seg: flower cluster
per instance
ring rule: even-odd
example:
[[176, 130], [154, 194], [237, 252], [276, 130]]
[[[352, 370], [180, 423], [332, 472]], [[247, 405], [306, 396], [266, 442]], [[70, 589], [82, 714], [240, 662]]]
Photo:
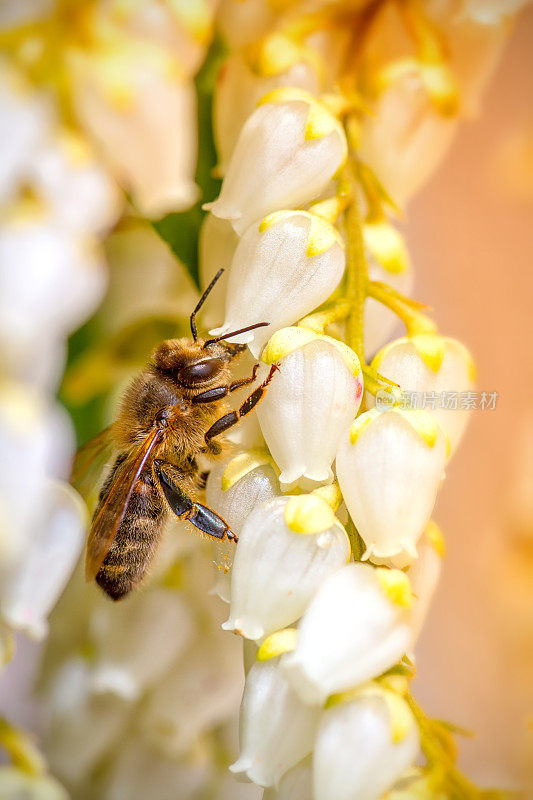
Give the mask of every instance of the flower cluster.
[[[263, 366], [279, 368], [256, 412], [260, 430], [250, 425], [238, 442], [241, 452], [210, 473], [206, 497], [239, 535], [238, 547], [215, 546], [218, 577], [215, 590], [230, 607], [224, 628], [243, 636], [246, 679], [240, 715], [240, 754], [230, 771], [265, 788], [264, 800], [373, 800], [411, 791], [422, 797], [477, 796], [446, 753], [446, 732], [426, 719], [409, 692], [413, 650], [439, 576], [444, 543], [432, 515], [439, 487], [467, 424], [468, 409], [412, 409], [405, 401], [406, 393], [471, 392], [475, 377], [472, 359], [463, 344], [440, 333], [421, 305], [406, 296], [412, 284], [412, 262], [393, 217], [441, 159], [458, 118], [476, 101], [503, 32], [505, 8], [486, 26], [469, 3], [455, 14], [450, 6], [426, 10], [417, 2], [352, 10], [344, 3], [313, 5], [313, 12], [299, 17], [293, 11], [239, 36], [223, 68], [215, 94], [215, 133], [223, 182], [218, 199], [208, 204], [200, 251], [202, 280], [206, 285], [220, 266], [226, 266], [224, 318], [210, 333], [218, 336], [263, 320], [270, 326], [235, 336]], [[406, 337], [388, 341], [397, 318], [405, 324]]]

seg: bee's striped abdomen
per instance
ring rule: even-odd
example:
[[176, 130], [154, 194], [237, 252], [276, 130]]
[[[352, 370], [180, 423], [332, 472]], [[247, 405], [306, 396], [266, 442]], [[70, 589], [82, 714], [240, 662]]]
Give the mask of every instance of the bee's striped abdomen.
[[[115, 538], [96, 576], [96, 581], [112, 600], [119, 600], [132, 590], [143, 578], [153, 556], [163, 528], [166, 512], [158, 491], [154, 487], [151, 476], [142, 476], [135, 485], [124, 516]], [[99, 501], [105, 500], [107, 481]]]

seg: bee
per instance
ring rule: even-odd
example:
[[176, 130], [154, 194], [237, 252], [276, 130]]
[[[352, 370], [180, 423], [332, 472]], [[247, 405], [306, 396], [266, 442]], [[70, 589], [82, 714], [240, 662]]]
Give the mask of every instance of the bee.
[[158, 545], [164, 525], [170, 514], [188, 521], [203, 533], [216, 539], [238, 540], [227, 523], [214, 511], [194, 499], [202, 484], [202, 476], [197, 461], [199, 454], [218, 456], [223, 448], [216, 439], [252, 410], [262, 398], [277, 368], [273, 366], [265, 380], [247, 397], [237, 410], [231, 410], [226, 400], [229, 394], [255, 382], [259, 364], [255, 364], [249, 377], [232, 381], [230, 367], [245, 349], [245, 345], [227, 343], [225, 339], [269, 324], [261, 322], [216, 338], [204, 339], [198, 337], [195, 317], [221, 274], [221, 269], [207, 288], [190, 316], [191, 338], [171, 339], [158, 344], [143, 372], [134, 379], [125, 393], [116, 421], [89, 445], [82, 449], [81, 461], [92, 460], [110, 446], [115, 455], [111, 469], [101, 488], [89, 531], [86, 554], [86, 578], [95, 581], [110, 598], [116, 601], [124, 597], [143, 580]]

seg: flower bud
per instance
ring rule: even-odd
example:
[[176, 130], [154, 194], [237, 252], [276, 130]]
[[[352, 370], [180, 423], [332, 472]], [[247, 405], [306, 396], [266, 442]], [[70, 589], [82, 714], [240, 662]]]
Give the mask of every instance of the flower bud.
[[286, 773], [281, 780], [278, 791], [271, 787], [265, 790], [262, 800], [309, 800], [312, 796], [312, 773], [311, 758], [308, 757]]
[[280, 668], [278, 657], [264, 662], [254, 664], [247, 676], [241, 708], [240, 721], [240, 731], [241, 749], [239, 759], [229, 768], [233, 773], [246, 776], [260, 786], [276, 786], [283, 775], [311, 752], [320, 709], [302, 703], [285, 678]]
[[447, 434], [450, 441], [451, 452], [455, 451], [463, 435], [469, 416], [469, 409], [461, 408], [460, 397], [461, 393], [471, 391], [474, 387], [475, 367], [468, 351], [461, 343], [454, 339], [434, 334], [428, 334], [397, 339], [382, 349], [373, 360], [372, 365], [380, 374], [396, 383], [408, 394], [416, 394], [417, 407], [424, 407], [432, 412], [439, 424]]
[[[229, 525], [234, 533], [239, 537], [246, 519], [253, 509], [264, 502], [272, 499], [281, 493], [278, 480], [266, 451], [252, 451], [238, 455], [226, 464], [216, 465], [209, 474], [206, 486], [206, 497], [207, 505], [216, 510]], [[235, 543], [231, 541], [214, 542], [215, 565], [218, 572], [217, 581], [214, 588], [215, 593], [226, 602], [230, 602], [231, 569], [235, 552]]]
[[294, 327], [280, 330], [270, 340], [263, 353], [263, 361], [268, 364], [279, 362], [280, 368], [265, 397], [259, 405], [257, 413], [264, 437], [277, 464], [282, 471], [279, 478], [281, 485], [291, 485], [298, 481], [303, 485], [316, 485], [333, 479], [332, 464], [341, 436], [355, 417], [362, 397], [362, 374], [357, 356], [344, 344], [327, 336], [320, 336], [309, 330]]
[[285, 88], [268, 93], [244, 125], [232, 155], [219, 198], [205, 206], [217, 216], [231, 221], [235, 230], [241, 235], [251, 223], [278, 209], [296, 207], [308, 202], [318, 195], [342, 164], [346, 156], [346, 141], [344, 133], [338, 121], [325, 106], [308, 93], [299, 89]]
[[365, 564], [347, 564], [325, 580], [312, 600], [300, 623], [296, 649], [282, 658], [282, 666], [292, 685], [305, 702], [322, 703], [331, 694], [349, 689], [376, 677], [399, 661], [408, 648], [411, 640], [408, 609], [411, 599], [409, 582], [404, 573], [394, 570], [377, 569]]
[[3, 580], [0, 595], [0, 608], [2, 617], [13, 628], [24, 631], [34, 638], [41, 639], [46, 635], [48, 628], [47, 618], [74, 569], [85, 540], [85, 506], [75, 491], [65, 483], [46, 481], [44, 503], [40, 510], [39, 519], [28, 543], [17, 564], [12, 565], [7, 575]]
[[333, 705], [325, 711], [318, 729], [313, 758], [313, 797], [317, 800], [379, 800], [398, 778], [414, 761], [419, 751], [419, 736], [414, 718], [405, 701], [399, 696], [387, 691], [370, 689], [354, 695], [354, 699]]
[[394, 408], [383, 413], [374, 409], [359, 416], [341, 442], [336, 459], [337, 476], [343, 496], [352, 519], [366, 546], [365, 557], [387, 558], [405, 553], [416, 557], [416, 545], [431, 515], [447, 457], [447, 437], [430, 413], [423, 411], [401, 410]]
[[[389, 341], [392, 333], [398, 324], [398, 318], [393, 311], [372, 297], [366, 297], [364, 311], [364, 343], [365, 353], [368, 362], [379, 348]], [[368, 252], [367, 256], [369, 279], [386, 283], [393, 289], [407, 297], [412, 290], [414, 279], [413, 264], [408, 264], [404, 270], [397, 272], [392, 272], [384, 266]]]
[[246, 638], [257, 640], [294, 622], [300, 617], [318, 587], [326, 577], [344, 565], [349, 558], [350, 548], [346, 533], [325, 501], [313, 495], [276, 498], [254, 509], [247, 518], [241, 533], [234, 560], [232, 579], [230, 617], [222, 628], [236, 631]]
[[247, 119], [263, 96], [280, 87], [298, 87], [315, 96], [319, 90], [319, 80], [316, 69], [308, 62], [296, 60], [285, 69], [274, 74], [260, 74], [252, 70], [241, 53], [234, 53], [224, 63], [219, 74], [214, 97], [213, 118], [214, 134], [219, 160], [218, 170], [221, 175], [225, 174], [229, 160], [241, 130]]
[[324, 219], [304, 211], [281, 211], [269, 216], [248, 228], [236, 249], [229, 276], [226, 299], [224, 324], [209, 333], [220, 335], [260, 321], [267, 321], [270, 325], [231, 338], [227, 341], [247, 343], [256, 358], [263, 346], [276, 330], [293, 323], [325, 301], [338, 285], [344, 272], [345, 258], [343, 245], [334, 227]]

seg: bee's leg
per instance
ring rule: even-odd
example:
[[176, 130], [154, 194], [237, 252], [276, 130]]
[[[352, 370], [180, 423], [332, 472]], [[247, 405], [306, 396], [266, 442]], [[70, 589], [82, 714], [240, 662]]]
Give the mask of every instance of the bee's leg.
[[241, 388], [254, 382], [260, 365], [258, 363], [253, 366], [252, 376], [235, 381], [230, 384], [216, 387], [205, 391], [193, 396], [191, 403], [195, 404], [215, 402], [228, 395], [229, 393]]
[[172, 479], [169, 474], [173, 469], [173, 465], [157, 460], [154, 463], [154, 474], [157, 479], [162, 493], [171, 511], [182, 520], [187, 520], [197, 528], [208, 535], [218, 539], [226, 538], [237, 542], [238, 539], [224, 520], [211, 509], [192, 500]]
[[238, 410], [231, 411], [220, 418], [209, 428], [205, 435], [205, 441], [209, 444], [211, 439], [230, 428], [238, 422], [240, 418], [251, 412], [264, 396], [267, 387], [279, 367], [275, 363], [271, 368], [267, 377], [245, 400], [241, 405]]

